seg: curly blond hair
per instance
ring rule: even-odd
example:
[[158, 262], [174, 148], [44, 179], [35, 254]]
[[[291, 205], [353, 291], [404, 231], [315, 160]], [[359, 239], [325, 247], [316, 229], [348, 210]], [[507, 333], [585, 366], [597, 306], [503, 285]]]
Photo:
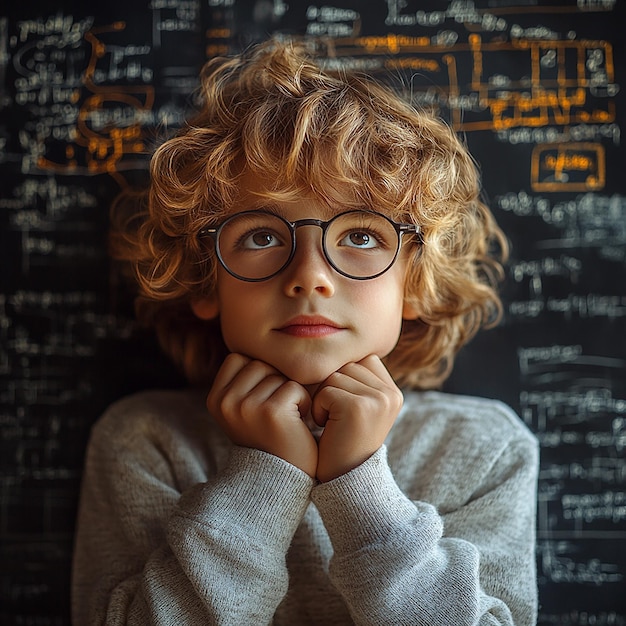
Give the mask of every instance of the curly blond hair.
[[138, 285], [136, 308], [139, 319], [155, 328], [163, 349], [180, 366], [191, 383], [208, 384], [226, 355], [218, 320], [202, 321], [191, 312], [191, 300], [215, 293], [217, 260], [197, 237], [199, 230], [218, 223], [229, 211], [238, 192], [237, 182], [243, 168], [270, 181], [276, 194], [304, 193], [325, 201], [345, 182], [353, 190], [355, 205], [370, 207], [400, 221], [416, 223], [421, 227], [423, 245], [413, 245], [405, 297], [419, 313], [418, 319], [404, 321], [398, 345], [384, 361], [398, 384], [421, 388], [439, 387], [450, 373], [456, 353], [481, 327], [498, 322], [502, 305], [495, 288], [503, 273], [501, 262], [506, 255], [506, 240], [488, 208], [480, 200], [479, 171], [465, 146], [447, 125], [426, 111], [418, 111], [394, 91], [365, 76], [323, 69], [299, 44], [271, 40], [238, 56], [210, 60], [201, 71], [200, 110], [179, 133], [156, 149], [151, 162], [151, 184], [146, 196], [113, 206], [112, 256], [130, 267]]

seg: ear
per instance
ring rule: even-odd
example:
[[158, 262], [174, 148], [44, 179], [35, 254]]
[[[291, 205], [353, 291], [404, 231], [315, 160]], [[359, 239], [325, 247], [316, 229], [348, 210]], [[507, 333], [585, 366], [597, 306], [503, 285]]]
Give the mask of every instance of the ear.
[[402, 319], [407, 320], [415, 320], [419, 318], [421, 313], [417, 305], [410, 302], [405, 299], [403, 306]]
[[211, 296], [207, 296], [202, 298], [194, 299], [190, 302], [190, 306], [194, 314], [200, 319], [207, 321], [216, 318], [219, 314], [219, 302], [216, 294]]

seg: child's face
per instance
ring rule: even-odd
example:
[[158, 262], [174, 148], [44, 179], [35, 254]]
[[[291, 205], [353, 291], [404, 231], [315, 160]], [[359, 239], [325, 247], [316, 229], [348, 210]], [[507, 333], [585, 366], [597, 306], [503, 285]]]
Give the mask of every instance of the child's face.
[[[295, 257], [280, 274], [261, 282], [246, 282], [232, 276], [220, 266], [218, 272], [216, 301], [196, 303], [194, 309], [199, 316], [209, 317], [219, 313], [223, 338], [229, 350], [271, 364], [287, 377], [304, 385], [317, 384], [349, 362], [357, 362], [371, 354], [384, 358], [395, 346], [399, 337], [403, 317], [412, 318], [416, 316], [403, 305], [404, 281], [407, 261], [401, 253], [392, 268], [379, 277], [368, 280], [356, 280], [340, 275], [326, 261], [321, 247], [322, 233], [319, 227], [306, 225], [297, 229]], [[334, 210], [310, 197], [303, 197], [296, 202], [269, 200], [256, 194], [266, 190], [263, 180], [248, 173], [242, 179], [242, 189], [232, 213], [270, 207], [291, 222], [307, 218], [326, 220], [347, 209], [339, 205]]]

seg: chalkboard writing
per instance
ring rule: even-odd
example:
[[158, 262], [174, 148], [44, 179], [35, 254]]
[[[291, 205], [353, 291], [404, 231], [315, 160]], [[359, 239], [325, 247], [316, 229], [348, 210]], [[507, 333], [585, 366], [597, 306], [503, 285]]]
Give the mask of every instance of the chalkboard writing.
[[326, 65], [361, 69], [393, 84], [419, 106], [433, 108], [464, 137], [481, 168], [486, 198], [512, 243], [502, 325], [480, 336], [461, 353], [447, 390], [499, 398], [511, 404], [539, 438], [542, 450], [538, 508], [538, 565], [541, 625], [626, 625], [626, 181], [621, 130], [626, 120], [624, 4], [613, 0], [569, 0], [562, 2], [467, 0], [343, 0], [330, 4], [292, 0], [155, 0], [129, 4], [116, 0], [98, 5], [59, 0], [53, 9], [44, 1], [14, 2], [0, 11], [0, 381], [0, 623], [61, 625], [69, 622], [69, 580], [73, 527], [85, 445], [90, 427], [108, 403], [135, 389], [183, 384], [147, 336], [137, 329], [116, 285], [110, 285], [105, 243], [108, 207], [120, 189], [145, 180], [149, 153], [159, 138], [181, 124], [190, 109], [199, 68], [208, 57], [235, 51], [273, 33], [313, 38]]

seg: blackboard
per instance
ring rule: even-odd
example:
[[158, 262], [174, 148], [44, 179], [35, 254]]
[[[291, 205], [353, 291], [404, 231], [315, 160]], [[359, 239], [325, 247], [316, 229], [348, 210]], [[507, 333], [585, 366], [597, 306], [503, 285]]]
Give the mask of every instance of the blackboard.
[[108, 206], [120, 189], [145, 179], [147, 156], [161, 134], [177, 127], [188, 112], [198, 70], [207, 57], [232, 51], [276, 33], [316, 36], [330, 63], [358, 68], [401, 85], [417, 104], [435, 107], [465, 138], [481, 167], [486, 198], [512, 243], [502, 325], [477, 337], [461, 354], [447, 390], [499, 398], [509, 403], [540, 438], [542, 452], [538, 510], [538, 565], [541, 625], [625, 625], [626, 615], [626, 152], [621, 134], [626, 115], [625, 3], [614, 0], [503, 1], [347, 0], [328, 4], [297, 0], [163, 0], [50, 3], [27, 1], [5, 3], [0, 16], [0, 429], [0, 621], [4, 624], [62, 625], [69, 622], [69, 579], [73, 527], [85, 444], [90, 427], [106, 405], [122, 395], [143, 388], [182, 385], [182, 381], [158, 351], [151, 336], [136, 328], [118, 286], [110, 281], [105, 246]]

